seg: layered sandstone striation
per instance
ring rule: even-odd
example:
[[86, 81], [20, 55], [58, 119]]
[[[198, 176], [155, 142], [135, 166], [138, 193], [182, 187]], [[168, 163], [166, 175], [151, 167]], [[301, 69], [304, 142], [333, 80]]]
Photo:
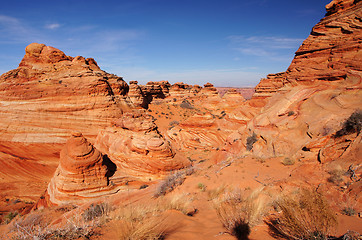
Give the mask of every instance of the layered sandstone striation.
[[184, 168], [190, 166], [190, 162], [173, 151], [169, 142], [158, 132], [157, 127], [152, 116], [139, 112], [130, 112], [124, 114], [120, 119], [114, 122], [113, 126], [107, 128], [101, 131], [97, 137], [95, 145], [98, 149], [107, 155], [117, 166], [117, 171], [111, 179], [113, 183], [122, 185], [127, 181], [134, 179], [141, 181], [155, 180], [167, 174], [171, 171]]
[[314, 26], [309, 37], [303, 43], [297, 51], [291, 64], [285, 73], [281, 73], [270, 75], [265, 79], [262, 79], [255, 89], [256, 92], [255, 97], [268, 97], [279, 90], [287, 84], [310, 84], [316, 81], [333, 81], [346, 79], [347, 74], [352, 71], [362, 71], [362, 65], [361, 37], [362, 33], [362, 2], [349, 0], [348, 1], [334, 0], [326, 6], [327, 14], [319, 23]]
[[249, 122], [241, 137], [245, 148], [249, 139], [254, 136], [255, 140], [251, 150], [254, 155], [264, 158], [282, 156], [286, 156], [301, 160], [310, 159], [321, 161], [330, 161], [334, 159], [343, 158], [350, 146], [358, 144], [361, 148], [360, 140], [353, 134], [342, 139], [332, 137], [341, 128], [344, 121], [361, 108], [362, 104], [362, 57], [361, 45], [362, 31], [362, 1], [332, 1], [327, 7], [327, 15], [313, 29], [310, 36], [306, 39], [298, 50], [294, 59], [286, 72], [269, 76], [257, 86], [254, 100], [258, 97], [270, 96], [261, 112]]
[[94, 59], [68, 56], [58, 49], [43, 44], [33, 43], [26, 47], [26, 53], [18, 68], [3, 74], [0, 78], [0, 115], [2, 119], [0, 126], [2, 130], [0, 140], [5, 141], [35, 143], [39, 142], [43, 143], [64, 142], [68, 134], [73, 130], [79, 130], [87, 136], [94, 137], [99, 129], [106, 126], [113, 119], [120, 117], [124, 111], [128, 111], [130, 107], [129, 101], [127, 101], [128, 85], [119, 77], [105, 72], [100, 69]]
[[60, 161], [57, 169], [47, 188], [47, 193], [52, 204], [77, 204], [106, 195], [114, 194], [118, 191], [115, 186], [110, 183], [109, 178], [113, 175], [116, 170], [116, 166], [105, 156], [101, 153], [79, 132], [74, 132], [71, 137], [67, 141], [60, 154]]

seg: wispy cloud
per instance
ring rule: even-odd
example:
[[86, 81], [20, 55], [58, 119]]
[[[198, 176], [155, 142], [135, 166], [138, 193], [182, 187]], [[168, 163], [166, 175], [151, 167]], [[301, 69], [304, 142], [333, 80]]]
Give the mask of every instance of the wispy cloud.
[[193, 70], [180, 70], [170, 71], [156, 70], [152, 70], [145, 68], [123, 68], [118, 70], [123, 72], [116, 72], [119, 76], [123, 76], [126, 81], [135, 80], [139, 81], [142, 85], [150, 81], [155, 81], [166, 80], [171, 83], [182, 82], [191, 83], [201, 85], [210, 82], [217, 86], [230, 87], [255, 86], [262, 77], [265, 77], [266, 73], [259, 73], [251, 71], [244, 69], [215, 69]]
[[231, 48], [240, 53], [246, 55], [250, 55], [260, 57], [265, 57], [270, 58], [274, 60], [283, 59], [283, 54], [284, 54], [282, 50], [294, 50], [295, 52], [300, 45], [303, 41], [303, 39], [297, 38], [291, 38], [271, 36], [248, 36], [233, 35], [226, 38], [230, 41]]
[[53, 23], [49, 24], [46, 24], [45, 27], [47, 29], [54, 30], [59, 28], [62, 26], [58, 23]]
[[20, 19], [9, 16], [4, 15], [0, 15], [0, 42], [4, 44], [25, 43], [34, 42], [32, 41], [40, 40], [44, 40], [44, 37], [45, 38], [43, 34]]

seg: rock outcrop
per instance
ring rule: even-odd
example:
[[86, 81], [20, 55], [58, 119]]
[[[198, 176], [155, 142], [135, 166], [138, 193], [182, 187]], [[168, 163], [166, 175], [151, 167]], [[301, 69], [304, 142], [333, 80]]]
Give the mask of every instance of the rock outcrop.
[[111, 126], [101, 131], [97, 137], [95, 145], [99, 150], [106, 154], [117, 166], [117, 171], [111, 179], [116, 185], [123, 184], [131, 179], [135, 179], [139, 181], [145, 181], [154, 180], [166, 175], [170, 171], [184, 168], [190, 166], [190, 162], [174, 153], [168, 141], [159, 133], [152, 117], [143, 113], [131, 112], [125, 114]]
[[77, 204], [106, 195], [114, 194], [118, 191], [113, 184], [110, 184], [109, 178], [113, 175], [116, 170], [116, 166], [105, 156], [101, 153], [90, 143], [83, 136], [81, 133], [75, 132], [67, 142], [62, 150], [60, 154], [60, 162], [56, 171], [47, 188], [47, 193], [52, 204]]
[[149, 103], [147, 100], [145, 95], [140, 86], [139, 86], [137, 81], [130, 81], [129, 86], [129, 90], [128, 95], [135, 108], [141, 109], [142, 108], [147, 108]]
[[319, 23], [314, 26], [309, 37], [302, 44], [295, 54], [295, 57], [286, 72], [269, 75], [266, 79], [262, 79], [255, 89], [256, 92], [255, 97], [268, 97], [277, 92], [286, 85], [307, 84], [313, 84], [314, 81], [333, 81], [346, 79], [347, 73], [351, 71], [362, 71], [362, 48], [361, 44], [362, 26], [362, 2], [350, 0], [346, 1], [338, 0], [334, 0], [326, 6], [327, 14]]
[[272, 95], [280, 90], [280, 88], [284, 87], [286, 83], [286, 72], [280, 72], [282, 73], [272, 74], [268, 74], [266, 78], [261, 79], [260, 83], [255, 87], [255, 92], [253, 96], [253, 98], [264, 98], [272, 96]]
[[[308, 159], [335, 159], [342, 156], [348, 144], [344, 146], [343, 141], [332, 137], [344, 121], [354, 112], [362, 107], [362, 46], [361, 42], [362, 36], [362, 1], [332, 1], [327, 7], [327, 14], [313, 29], [310, 36], [306, 39], [296, 53], [296, 55], [287, 71], [276, 75], [270, 75], [257, 86], [254, 99], [260, 96], [270, 96], [262, 112], [249, 122], [242, 138], [245, 147], [249, 139], [254, 135], [256, 140], [251, 150], [256, 156], [261, 157], [291, 156], [299, 160]], [[327, 157], [331, 150], [322, 150], [330, 145], [341, 149], [332, 157]], [[348, 142], [353, 142], [354, 138], [349, 138]]]
[[120, 77], [101, 71], [94, 59], [86, 59], [79, 56], [74, 58], [66, 55], [58, 49], [42, 44], [33, 43], [26, 47], [26, 53], [18, 68], [3, 74], [0, 78], [0, 116], [2, 120], [0, 124], [1, 133], [0, 141], [25, 142], [29, 143], [40, 142], [46, 143], [59, 142], [65, 142], [68, 135], [72, 130], [78, 130], [87, 136], [94, 137], [99, 129], [107, 126], [110, 121], [121, 116], [123, 112], [130, 110], [130, 104], [127, 100], [128, 86]]

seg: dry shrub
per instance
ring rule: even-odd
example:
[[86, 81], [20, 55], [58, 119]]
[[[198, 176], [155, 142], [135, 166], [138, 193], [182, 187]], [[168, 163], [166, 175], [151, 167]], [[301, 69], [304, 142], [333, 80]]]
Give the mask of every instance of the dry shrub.
[[361, 131], [362, 127], [362, 110], [359, 109], [357, 110], [351, 114], [351, 116], [343, 122], [342, 127], [340, 130], [335, 133], [334, 137], [336, 138], [353, 133], [357, 133], [358, 135]]
[[361, 240], [362, 236], [362, 235], [361, 235], [357, 232], [349, 230], [348, 230], [346, 234], [345, 234], [341, 237], [339, 238], [342, 240]]
[[330, 208], [325, 198], [318, 192], [306, 189], [302, 189], [298, 196], [285, 196], [278, 201], [277, 204], [281, 211], [278, 217], [270, 221], [270, 224], [283, 236], [289, 239], [308, 240], [326, 240], [331, 233], [336, 227], [337, 223], [336, 217]]
[[358, 209], [355, 207], [358, 205], [358, 201], [357, 198], [353, 197], [354, 196], [350, 193], [346, 193], [343, 197], [342, 204], [341, 202], [342, 207], [341, 212], [346, 215], [349, 216], [353, 216], [357, 214], [358, 213]]
[[195, 172], [195, 168], [192, 166], [189, 167], [175, 172], [171, 172], [159, 185], [156, 189], [155, 194], [154, 192], [154, 197], [158, 197], [164, 195], [169, 192], [173, 191], [177, 186], [181, 185], [184, 181], [186, 176], [188, 176]]
[[346, 173], [347, 172], [343, 170], [341, 166], [336, 166], [335, 168], [327, 172], [330, 174], [330, 177], [327, 178], [327, 181], [338, 185], [339, 184], [344, 181], [344, 176]]
[[257, 136], [254, 131], [253, 134], [245, 139], [247, 140], [246, 145], [246, 150], [251, 151], [253, 147], [254, 143], [256, 143], [258, 139], [257, 140]]
[[10, 223], [12, 220], [13, 219], [18, 215], [18, 212], [14, 211], [15, 212], [10, 212], [4, 216], [4, 220], [3, 223], [6, 224]]
[[251, 233], [251, 228], [259, 222], [263, 216], [266, 208], [265, 199], [261, 194], [263, 189], [259, 189], [252, 192], [251, 194], [243, 196], [241, 190], [236, 190], [232, 192], [226, 192], [222, 198], [215, 201], [215, 207], [218, 215], [222, 223], [229, 233], [234, 236], [238, 239], [247, 239], [247, 236]]
[[162, 239], [165, 237], [167, 230], [165, 222], [157, 206], [135, 205], [131, 206], [127, 206], [123, 208], [117, 210], [114, 214], [114, 219], [121, 220], [119, 227], [119, 239], [124, 240], [151, 240]]
[[181, 212], [184, 214], [188, 214], [190, 209], [191, 209], [191, 204], [193, 200], [193, 199], [188, 196], [189, 195], [185, 193], [183, 194], [173, 194], [172, 196], [162, 199], [161, 198], [157, 204], [158, 205], [160, 210], [162, 211], [171, 210], [176, 210]]
[[75, 214], [72, 218], [66, 219], [66, 224], [56, 227], [51, 226], [47, 226], [45, 223], [41, 223], [37, 217], [31, 218], [34, 221], [29, 221], [29, 219], [21, 219], [14, 224], [13, 228], [9, 234], [13, 239], [22, 239], [26, 240], [31, 239], [43, 240], [48, 239], [70, 239], [89, 238], [94, 234], [93, 230], [100, 225], [95, 221], [91, 221], [85, 222], [80, 214]]
[[82, 215], [83, 219], [87, 221], [89, 221], [94, 220], [98, 218], [107, 216], [111, 209], [108, 203], [99, 203], [97, 204], [92, 204], [86, 209]]
[[147, 205], [143, 204], [129, 205], [116, 210], [110, 214], [111, 218], [116, 220], [120, 220], [118, 232], [119, 239], [124, 240], [150, 240], [163, 239], [175, 227], [165, 220], [166, 218], [164, 212], [171, 209], [179, 211], [187, 215], [192, 199], [186, 194], [176, 194], [174, 195], [160, 198], [156, 201]]
[[295, 160], [292, 158], [286, 157], [282, 160], [282, 164], [287, 166], [288, 165], [294, 165], [295, 164]]
[[185, 99], [185, 101], [184, 99], [180, 105], [181, 108], [188, 109], [194, 109], [194, 107], [189, 101]]
[[225, 192], [227, 189], [228, 188], [224, 185], [222, 185], [214, 189], [207, 190], [208, 198], [208, 200], [213, 200], [219, 198], [221, 194]]

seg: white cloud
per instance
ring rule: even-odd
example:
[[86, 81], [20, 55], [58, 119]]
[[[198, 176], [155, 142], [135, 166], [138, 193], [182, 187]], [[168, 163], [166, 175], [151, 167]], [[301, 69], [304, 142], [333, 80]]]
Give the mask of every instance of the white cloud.
[[285, 58], [283, 50], [292, 50], [296, 51], [303, 41], [305, 39], [295, 38], [291, 38], [271, 36], [252, 36], [246, 37], [248, 36], [233, 35], [226, 38], [230, 41], [231, 48], [240, 53], [246, 55], [269, 58], [273, 60], [284, 60]]
[[61, 25], [57, 23], [53, 23], [51, 24], [46, 24], [45, 27], [47, 29], [53, 30], [57, 29], [61, 27]]
[[29, 43], [37, 41], [44, 39], [44, 35], [40, 32], [31, 27], [26, 23], [20, 19], [8, 16], [2, 15], [0, 15], [0, 42], [4, 44], [25, 43]]

